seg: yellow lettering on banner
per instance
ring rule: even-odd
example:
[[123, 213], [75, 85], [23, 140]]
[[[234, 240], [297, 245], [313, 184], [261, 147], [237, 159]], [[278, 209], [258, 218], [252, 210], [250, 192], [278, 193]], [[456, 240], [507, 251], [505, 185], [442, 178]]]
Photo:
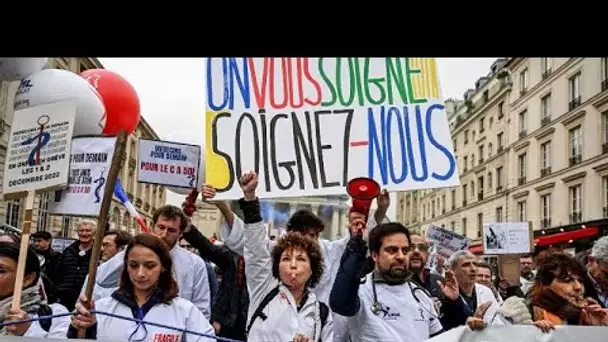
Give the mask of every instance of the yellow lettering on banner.
[[230, 172], [229, 166], [225, 158], [215, 153], [214, 153], [212, 144], [213, 142], [213, 124], [215, 117], [220, 113], [209, 111], [206, 114], [206, 129], [205, 156], [206, 178], [206, 183], [218, 189], [223, 189], [229, 186]]
[[437, 70], [436, 62], [435, 58], [429, 58], [427, 59], [428, 63], [427, 69], [428, 73], [428, 78], [430, 82], [430, 93], [429, 98], [438, 99], [440, 98], [439, 79], [438, 81]]
[[411, 58], [410, 60], [411, 70], [419, 70], [420, 73], [412, 75], [413, 86], [414, 90], [414, 98], [419, 99], [423, 99], [427, 98], [424, 85], [424, 70], [422, 67], [421, 58]]

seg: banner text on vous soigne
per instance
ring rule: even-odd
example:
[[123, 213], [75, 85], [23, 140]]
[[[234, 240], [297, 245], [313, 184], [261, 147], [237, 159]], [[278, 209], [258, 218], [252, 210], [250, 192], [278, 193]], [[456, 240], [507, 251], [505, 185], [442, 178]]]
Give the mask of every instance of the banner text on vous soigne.
[[207, 62], [206, 170], [207, 182], [218, 189], [217, 199], [234, 199], [242, 196], [237, 179], [243, 173], [250, 170], [256, 171], [260, 178], [260, 198], [345, 194], [346, 183], [354, 177], [372, 177], [388, 190], [404, 190], [453, 186], [459, 184], [451, 137], [437, 78], [435, 60], [428, 58], [209, 58]]

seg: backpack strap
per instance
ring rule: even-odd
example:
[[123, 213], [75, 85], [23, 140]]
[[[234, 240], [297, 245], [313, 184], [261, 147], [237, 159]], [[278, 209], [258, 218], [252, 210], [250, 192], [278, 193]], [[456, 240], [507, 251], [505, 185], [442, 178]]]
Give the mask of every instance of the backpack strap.
[[[50, 316], [54, 313], [53, 312], [51, 307], [47, 305], [41, 305], [37, 311], [38, 317]], [[49, 319], [43, 319], [39, 321], [38, 320], [39, 324], [44, 331], [49, 332], [52, 324], [52, 318], [47, 318]]]
[[321, 330], [325, 327], [329, 314], [329, 310], [328, 306], [324, 303], [322, 302], [318, 302], [319, 304], [319, 311], [321, 322]]
[[251, 329], [253, 324], [258, 317], [265, 321], [267, 317], [263, 312], [263, 311], [273, 298], [277, 296], [279, 292], [279, 287], [277, 286], [268, 293], [262, 300], [252, 315], [248, 327], [247, 325], [246, 334], [248, 334]]

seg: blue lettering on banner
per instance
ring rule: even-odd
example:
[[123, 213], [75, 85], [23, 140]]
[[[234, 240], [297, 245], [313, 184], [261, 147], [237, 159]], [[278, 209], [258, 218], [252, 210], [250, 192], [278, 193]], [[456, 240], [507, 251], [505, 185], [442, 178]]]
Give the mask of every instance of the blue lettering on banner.
[[[214, 111], [218, 111], [227, 107], [232, 111], [235, 107], [235, 99], [233, 94], [235, 94], [235, 83], [237, 83], [243, 98], [242, 98], [245, 108], [250, 108], [251, 93], [249, 90], [249, 66], [247, 58], [232, 58], [222, 57], [222, 71], [224, 87], [223, 92], [223, 100], [219, 105], [214, 103], [213, 90], [213, 73], [212, 60], [217, 58], [207, 58], [207, 92], [208, 106]], [[242, 67], [241, 69], [237, 63], [237, 59], [242, 60]]]
[[[444, 115], [444, 106], [440, 104], [432, 104], [424, 111], [423, 105], [405, 106], [401, 109], [395, 106], [380, 106], [378, 115], [374, 112], [374, 108], [368, 108], [368, 135], [369, 139], [368, 156], [368, 177], [375, 179], [374, 171], [376, 164], [380, 171], [380, 175], [383, 185], [387, 185], [389, 181], [394, 184], [399, 184], [405, 181], [409, 173], [415, 182], [425, 182], [429, 177], [429, 167], [427, 157], [427, 150], [434, 148], [444, 154], [448, 163], [448, 170], [443, 173], [431, 171], [431, 177], [437, 180], [444, 181], [452, 177], [456, 168], [456, 163], [454, 155], [436, 139], [433, 132], [432, 119], [434, 112]], [[400, 160], [393, 155], [393, 143], [399, 144]], [[411, 128], [410, 115], [410, 109], [415, 120], [415, 125]], [[412, 129], [416, 131], [417, 141], [412, 141]], [[414, 153], [416, 148], [420, 153], [420, 157], [417, 159]], [[397, 173], [397, 165], [401, 166], [401, 172]], [[375, 120], [379, 117], [379, 125]]]

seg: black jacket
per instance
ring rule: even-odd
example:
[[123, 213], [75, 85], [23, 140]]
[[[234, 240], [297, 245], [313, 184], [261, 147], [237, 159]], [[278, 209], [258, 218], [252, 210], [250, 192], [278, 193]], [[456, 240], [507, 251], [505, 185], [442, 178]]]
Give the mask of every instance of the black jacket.
[[76, 302], [79, 296], [84, 283], [85, 278], [88, 274], [88, 270], [91, 257], [92, 249], [90, 249], [81, 256], [79, 247], [80, 241], [76, 241], [64, 249], [60, 264], [59, 279], [56, 285], [56, 292], [60, 303], [66, 307], [69, 311], [73, 310]]
[[45, 251], [37, 254], [39, 254], [44, 257], [45, 261], [43, 267], [41, 268], [42, 278], [44, 286], [47, 296], [47, 302], [50, 304], [54, 303], [58, 300], [56, 287], [58, 283], [60, 272], [60, 265], [62, 254], [53, 250], [54, 249], [50, 248]]
[[244, 261], [243, 257], [224, 246], [216, 246], [204, 236], [196, 227], [192, 226], [189, 232], [184, 233], [183, 237], [190, 245], [198, 250], [201, 257], [215, 264], [223, 273], [223, 277], [211, 311], [211, 320], [220, 323], [222, 327], [218, 335], [238, 339], [245, 339], [245, 332], [249, 300], [245, 275], [244, 270]]

